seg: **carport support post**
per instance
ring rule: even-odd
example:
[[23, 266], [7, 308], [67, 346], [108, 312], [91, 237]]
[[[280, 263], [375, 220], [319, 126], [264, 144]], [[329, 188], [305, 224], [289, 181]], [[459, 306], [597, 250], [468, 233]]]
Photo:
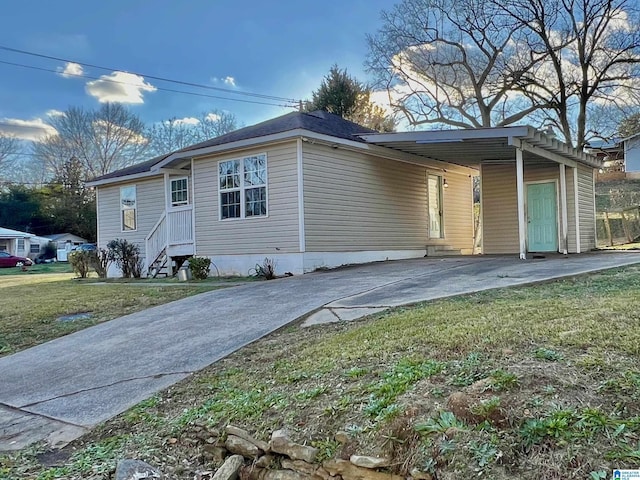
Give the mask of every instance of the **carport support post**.
[[516, 155], [516, 173], [517, 195], [518, 224], [519, 240], [519, 253], [521, 261], [526, 259], [526, 227], [527, 229], [525, 212], [524, 189], [524, 178], [523, 157], [521, 148], [517, 147], [515, 148]]
[[568, 251], [568, 217], [567, 200], [566, 177], [566, 169], [565, 164], [561, 163], [559, 164], [560, 180], [561, 214], [561, 229], [562, 233], [560, 246], [564, 255], [567, 255]]

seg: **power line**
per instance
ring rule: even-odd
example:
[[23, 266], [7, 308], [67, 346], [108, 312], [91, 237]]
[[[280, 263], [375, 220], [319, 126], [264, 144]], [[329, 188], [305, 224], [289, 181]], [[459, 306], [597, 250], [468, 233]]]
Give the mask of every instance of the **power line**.
[[[213, 95], [202, 93], [186, 91], [153, 86], [156, 90], [175, 93], [179, 93], [194, 96], [218, 99], [238, 102], [263, 105], [290, 108], [297, 108], [297, 105], [278, 104], [258, 101], [254, 100], [238, 99]], [[69, 73], [65, 75], [88, 79], [104, 81], [111, 83], [138, 86], [140, 85], [129, 82], [125, 82], [101, 77], [97, 77], [84, 74], [75, 74]], [[58, 74], [60, 74], [60, 72], [56, 70], [46, 68], [0, 60], [0, 64], [3, 64], [12, 66]]]
[[[141, 76], [150, 79], [206, 89], [220, 91], [237, 95], [241, 95], [290, 103], [298, 103], [300, 100], [250, 92], [237, 91], [220, 87], [216, 87], [209, 85], [172, 79], [131, 71], [115, 68], [101, 66], [58, 57], [41, 54], [0, 45], [0, 50], [47, 59], [69, 63], [74, 63], [82, 66], [99, 69], [107, 71], [121, 71]], [[55, 73], [61, 73], [56, 70]]]

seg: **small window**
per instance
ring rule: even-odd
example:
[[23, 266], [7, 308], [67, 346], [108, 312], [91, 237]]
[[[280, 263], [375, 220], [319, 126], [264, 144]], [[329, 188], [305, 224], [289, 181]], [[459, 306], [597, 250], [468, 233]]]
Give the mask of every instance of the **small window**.
[[30, 246], [30, 254], [39, 254], [40, 252], [40, 245], [36, 243], [31, 243]]
[[25, 241], [23, 238], [19, 238], [18, 240], [17, 238], [17, 245], [18, 255], [23, 254], [25, 250]]
[[178, 178], [170, 180], [171, 198], [171, 205], [174, 206], [186, 205], [189, 203], [188, 198], [188, 181], [186, 177], [182, 178]]
[[0, 244], [0, 252], [4, 252], [8, 251], [7, 244]]
[[220, 219], [243, 218], [261, 216], [267, 216], [267, 159], [265, 153], [240, 159], [221, 162], [219, 164]]
[[137, 228], [136, 222], [137, 218], [137, 209], [136, 188], [135, 185], [133, 186], [120, 187], [121, 218], [122, 223], [121, 227], [123, 231], [135, 231]]

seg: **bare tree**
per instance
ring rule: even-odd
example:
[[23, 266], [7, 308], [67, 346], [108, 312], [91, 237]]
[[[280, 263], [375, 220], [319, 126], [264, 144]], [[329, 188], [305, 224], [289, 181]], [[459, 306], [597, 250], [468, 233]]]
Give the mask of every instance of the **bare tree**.
[[[545, 62], [528, 78], [526, 88], [535, 93], [548, 106], [546, 121], [556, 126], [562, 133], [567, 142], [581, 148], [591, 137], [602, 137], [602, 125], [595, 120], [602, 120], [603, 109], [611, 111], [610, 116], [616, 117], [614, 110], [624, 110], [638, 103], [640, 88], [638, 81], [640, 74], [640, 10], [637, 0], [515, 0], [507, 4], [494, 0], [494, 4], [518, 22], [519, 27], [524, 33], [530, 51]], [[608, 127], [613, 133], [617, 123], [614, 118]]]
[[0, 134], [0, 179], [7, 178], [6, 172], [11, 171], [11, 164], [13, 159], [18, 157], [22, 149], [19, 140], [12, 136]]
[[412, 125], [433, 124], [465, 128], [506, 125], [524, 121], [540, 126], [552, 124], [560, 131], [567, 143], [581, 148], [591, 137], [604, 137], [614, 132], [622, 111], [639, 102], [640, 20], [638, 0], [450, 0], [405, 0], [390, 12], [383, 12], [383, 27], [375, 36], [369, 37], [368, 67], [388, 89], [397, 109], [405, 114]]
[[146, 131], [145, 135], [149, 140], [149, 154], [154, 155], [160, 155], [169, 153], [227, 133], [237, 128], [237, 121], [235, 116], [228, 112], [214, 111], [202, 114], [197, 118], [178, 119], [174, 117], [155, 124]]
[[43, 141], [34, 144], [33, 149], [35, 155], [42, 161], [53, 176], [58, 177], [63, 176], [66, 163], [72, 158], [78, 159], [87, 179], [99, 176], [130, 165], [143, 159], [146, 152], [148, 142], [144, 135], [144, 124], [138, 117], [120, 104], [106, 103], [97, 110], [85, 110], [81, 108], [71, 107], [62, 115], [51, 118], [49, 123], [57, 131], [57, 135], [51, 135]]
[[404, 0], [390, 11], [382, 13], [383, 26], [374, 36], [368, 36], [369, 51], [367, 69], [375, 75], [378, 83], [389, 90], [392, 106], [404, 115], [412, 125], [435, 124], [463, 128], [483, 127], [512, 124], [521, 120], [534, 111], [545, 106], [531, 100], [523, 86], [525, 75], [543, 60], [521, 49], [520, 27], [514, 19], [489, 2], [482, 0]]

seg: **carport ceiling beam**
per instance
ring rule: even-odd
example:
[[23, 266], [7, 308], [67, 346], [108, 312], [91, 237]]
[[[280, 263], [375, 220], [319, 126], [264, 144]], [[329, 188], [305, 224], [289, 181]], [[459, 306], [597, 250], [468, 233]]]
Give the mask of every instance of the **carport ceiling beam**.
[[528, 152], [545, 159], [553, 161], [560, 164], [563, 164], [572, 168], [577, 168], [577, 162], [558, 154], [540, 147], [537, 147], [517, 138], [509, 137], [509, 144], [514, 146], [524, 152]]

